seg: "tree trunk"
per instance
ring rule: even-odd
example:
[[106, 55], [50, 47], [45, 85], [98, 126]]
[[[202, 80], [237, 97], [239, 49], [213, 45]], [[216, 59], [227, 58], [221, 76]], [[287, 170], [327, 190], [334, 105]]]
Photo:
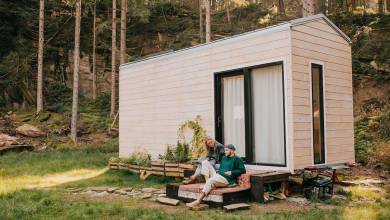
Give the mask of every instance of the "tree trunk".
[[202, 0], [198, 0], [199, 8], [199, 35], [200, 43], [203, 43], [204, 41], [204, 33], [203, 26], [204, 28], [203, 19], [203, 13]]
[[225, 8], [226, 6], [226, 11], [228, 24], [231, 24], [231, 20], [230, 9], [230, 0], [227, 0], [226, 3]]
[[279, 14], [285, 15], [285, 9], [284, 0], [279, 0]]
[[386, 0], [378, 0], [378, 12], [379, 14], [383, 14], [384, 12], [384, 1]]
[[210, 0], [205, 0], [206, 22], [206, 43], [210, 42], [211, 40], [211, 19]]
[[37, 110], [36, 108], [37, 113], [38, 113], [43, 110], [43, 88], [42, 90], [43, 84], [43, 55], [44, 35], [44, 5], [45, 1], [44, 0], [40, 0], [39, 21], [39, 32], [38, 53], [38, 63], [37, 84]]
[[116, 85], [116, 0], [112, 0], [112, 61], [111, 66], [112, 64], [111, 71], [111, 103], [110, 116], [113, 117], [115, 116], [115, 105], [116, 97], [115, 93], [116, 88], [115, 83]]
[[74, 142], [77, 143], [77, 131], [78, 99], [78, 86], [79, 74], [80, 52], [80, 36], [81, 14], [81, 0], [76, 0], [76, 9], [75, 30], [75, 34], [74, 55], [74, 61], [73, 82], [73, 93], [72, 108], [71, 129], [71, 137]]
[[121, 24], [120, 43], [120, 64], [122, 64], [126, 62], [126, 24], [127, 6], [127, 0], [121, 0]]
[[315, 13], [315, 1], [313, 0], [303, 0], [302, 3], [302, 16], [304, 17], [308, 16], [316, 14]]
[[93, 25], [93, 64], [92, 79], [93, 83], [92, 88], [92, 96], [94, 101], [96, 98], [96, 0], [95, 0], [94, 4]]

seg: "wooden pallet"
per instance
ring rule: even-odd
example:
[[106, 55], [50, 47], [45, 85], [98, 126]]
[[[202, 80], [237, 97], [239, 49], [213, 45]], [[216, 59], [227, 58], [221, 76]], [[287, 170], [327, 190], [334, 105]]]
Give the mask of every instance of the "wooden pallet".
[[108, 166], [111, 169], [117, 170], [119, 169], [128, 170], [135, 173], [140, 174], [140, 178], [144, 180], [145, 179], [149, 176], [152, 175], [162, 176], [173, 177], [184, 177], [184, 171], [187, 170], [191, 169], [195, 169], [195, 166], [191, 164], [177, 163], [166, 163], [158, 161], [152, 161], [150, 167], [147, 167], [136, 165], [121, 163], [109, 163]]

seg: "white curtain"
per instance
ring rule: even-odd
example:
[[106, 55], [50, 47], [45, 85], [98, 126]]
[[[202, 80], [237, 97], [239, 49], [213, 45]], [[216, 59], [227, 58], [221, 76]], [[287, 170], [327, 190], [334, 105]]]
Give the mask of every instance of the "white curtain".
[[241, 74], [240, 76], [224, 77], [223, 80], [223, 100], [224, 134], [224, 144], [234, 144], [236, 148], [236, 153], [241, 157], [245, 157], [245, 123], [244, 100], [244, 78]]
[[255, 148], [254, 150], [256, 162], [270, 164], [285, 164], [284, 132], [283, 101], [282, 65], [275, 65], [275, 66], [253, 69], [251, 73], [252, 82], [254, 129], [254, 140]]

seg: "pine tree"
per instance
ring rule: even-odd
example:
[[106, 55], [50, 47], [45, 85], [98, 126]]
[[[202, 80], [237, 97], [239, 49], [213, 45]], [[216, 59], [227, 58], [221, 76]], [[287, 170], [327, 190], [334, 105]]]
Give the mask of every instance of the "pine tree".
[[206, 22], [206, 43], [210, 42], [211, 40], [211, 13], [210, 4], [210, 0], [205, 0]]
[[96, 0], [94, 2], [93, 19], [93, 61], [92, 66], [93, 64], [92, 71], [92, 97], [94, 101], [96, 98]]
[[73, 93], [72, 108], [71, 129], [71, 137], [74, 142], [77, 143], [77, 131], [78, 99], [79, 75], [80, 53], [80, 36], [81, 14], [81, 0], [76, 0], [76, 9], [75, 30], [75, 34], [74, 55], [74, 64], [73, 69], [74, 67], [73, 76]]
[[202, 1], [204, 0], [198, 0], [199, 12], [199, 35], [200, 43], [203, 43], [204, 41], [204, 33], [203, 33], [204, 31], [203, 26], [204, 28], [203, 19], [203, 6]]
[[112, 0], [112, 46], [111, 50], [112, 55], [111, 60], [111, 100], [110, 117], [112, 117], [112, 119], [115, 115], [115, 111], [116, 92], [116, 85], [115, 87], [116, 81], [116, 0]]
[[122, 64], [126, 62], [126, 24], [127, 6], [127, 0], [121, 0], [121, 23], [120, 42], [120, 64]]
[[44, 35], [44, 7], [45, 2], [44, 0], [40, 0], [39, 21], [39, 32], [38, 53], [38, 63], [37, 84], [37, 110], [36, 108], [37, 113], [38, 113], [43, 110], [43, 88], [42, 90], [43, 84], [43, 55]]

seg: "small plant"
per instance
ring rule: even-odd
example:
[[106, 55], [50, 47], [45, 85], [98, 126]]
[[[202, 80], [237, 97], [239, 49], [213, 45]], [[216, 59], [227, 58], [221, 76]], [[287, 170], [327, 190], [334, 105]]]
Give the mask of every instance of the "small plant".
[[140, 151], [139, 151], [131, 154], [130, 157], [126, 158], [123, 158], [121, 161], [122, 163], [136, 165], [140, 166], [149, 167], [151, 164], [151, 155], [146, 152]]
[[189, 145], [186, 143], [182, 143], [178, 141], [176, 146], [169, 145], [168, 144], [167, 149], [164, 155], [159, 155], [159, 159], [164, 160], [169, 162], [180, 163], [184, 163], [189, 161], [190, 160], [189, 149]]
[[160, 153], [159, 158], [161, 160], [173, 162], [175, 160], [174, 149], [173, 151], [174, 146], [170, 145], [168, 145], [166, 151], [164, 155], [161, 155]]
[[120, 162], [120, 158], [118, 157], [112, 157], [109, 159], [109, 163], [119, 163]]
[[189, 155], [189, 145], [186, 143], [182, 143], [178, 142], [175, 151], [175, 158], [176, 162], [180, 163], [183, 162], [188, 162], [190, 158]]

